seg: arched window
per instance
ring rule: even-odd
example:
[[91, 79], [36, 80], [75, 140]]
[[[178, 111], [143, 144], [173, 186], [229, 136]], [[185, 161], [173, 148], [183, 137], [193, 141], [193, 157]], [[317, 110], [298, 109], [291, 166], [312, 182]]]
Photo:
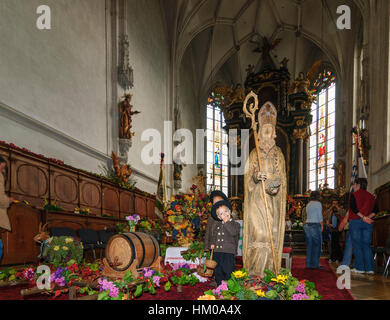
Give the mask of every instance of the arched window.
[[209, 97], [206, 110], [207, 126], [207, 191], [220, 190], [228, 196], [228, 146], [227, 148], [228, 135], [224, 132], [223, 128], [225, 125], [224, 117], [220, 107], [223, 97], [212, 92]]
[[313, 103], [311, 113], [313, 117], [313, 121], [310, 127], [311, 131], [309, 150], [309, 176], [308, 178], [310, 190], [317, 190], [321, 188], [326, 184], [332, 189], [335, 187], [335, 172], [333, 168], [335, 161], [335, 131], [336, 109], [335, 96], [336, 98], [336, 90], [335, 77], [330, 70], [326, 69], [320, 73], [313, 86], [313, 93], [317, 96], [317, 100]]

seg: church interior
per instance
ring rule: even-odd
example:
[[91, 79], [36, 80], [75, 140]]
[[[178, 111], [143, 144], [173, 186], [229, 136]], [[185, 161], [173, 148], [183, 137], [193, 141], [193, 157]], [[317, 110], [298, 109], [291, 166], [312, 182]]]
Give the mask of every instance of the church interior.
[[[389, 300], [390, 294], [390, 0], [46, 0], [0, 0], [0, 296], [2, 300]], [[233, 224], [240, 230], [234, 238], [233, 253], [225, 253], [215, 242], [232, 240], [218, 237], [210, 222], [213, 218], [224, 231]], [[319, 267], [308, 267], [309, 253], [317, 246]], [[313, 201], [321, 206], [320, 220], [312, 220]], [[309, 231], [321, 225], [319, 245]], [[259, 234], [265, 234], [265, 242], [255, 240]], [[246, 177], [247, 164], [255, 174]], [[226, 220], [220, 208], [226, 208], [229, 213]], [[230, 263], [233, 269], [228, 272], [223, 268]], [[365, 270], [360, 270], [360, 260], [365, 262]], [[251, 221], [262, 221], [257, 229]], [[273, 128], [269, 139], [266, 128]], [[349, 262], [344, 264], [349, 247]], [[219, 276], [228, 274], [220, 283]]]

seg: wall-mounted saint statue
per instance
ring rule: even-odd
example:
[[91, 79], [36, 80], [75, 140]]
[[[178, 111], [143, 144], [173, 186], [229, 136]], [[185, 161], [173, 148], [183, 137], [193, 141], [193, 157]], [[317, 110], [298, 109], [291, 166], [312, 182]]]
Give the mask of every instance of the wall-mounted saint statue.
[[131, 94], [125, 94], [124, 99], [119, 105], [120, 109], [120, 139], [127, 139], [131, 140], [134, 135], [135, 134], [131, 131], [132, 125], [132, 116], [141, 112], [137, 111], [132, 111], [133, 106], [130, 103], [132, 96]]

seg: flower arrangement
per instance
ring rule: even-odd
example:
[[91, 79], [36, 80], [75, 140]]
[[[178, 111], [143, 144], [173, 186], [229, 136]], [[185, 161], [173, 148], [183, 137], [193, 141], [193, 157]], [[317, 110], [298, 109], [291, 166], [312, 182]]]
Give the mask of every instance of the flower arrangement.
[[140, 220], [140, 216], [136, 214], [135, 214], [131, 216], [127, 216], [126, 219], [128, 221], [131, 233], [135, 231], [135, 227], [139, 221]]
[[163, 223], [172, 235], [172, 239], [176, 241], [180, 241], [182, 245], [190, 246], [193, 241], [203, 239], [206, 230], [207, 220], [210, 215], [212, 205], [208, 201], [208, 196], [204, 193], [196, 192], [196, 186], [191, 188], [192, 193], [181, 195], [172, 196], [168, 205], [163, 212], [164, 216]]
[[50, 204], [49, 202], [45, 197], [44, 200], [43, 209], [49, 211], [63, 211], [63, 208], [57, 204], [55, 199], [50, 201]]
[[137, 229], [142, 232], [145, 231], [150, 231], [152, 230], [153, 220], [149, 219], [141, 219], [138, 224], [138, 225]]
[[116, 225], [116, 227], [118, 231], [119, 234], [126, 233], [130, 231], [130, 227], [129, 224], [124, 224], [120, 222], [119, 221]]
[[289, 208], [287, 215], [287, 216], [291, 216], [295, 211], [297, 207], [296, 201], [289, 195], [287, 195], [287, 200]]
[[304, 224], [302, 220], [295, 220], [292, 224], [292, 230], [303, 230], [303, 228]]
[[[113, 281], [103, 278], [99, 278], [100, 292], [98, 296], [98, 300], [126, 300], [139, 298], [144, 293], [149, 293], [154, 295], [158, 289], [162, 289], [165, 291], [171, 291], [172, 286], [187, 285], [194, 285], [200, 281], [195, 277], [187, 264], [167, 265], [161, 272], [159, 272], [150, 268], [143, 268], [138, 279], [134, 279], [131, 273], [128, 270], [122, 280]], [[135, 287], [135, 291], [131, 291], [129, 287]]]
[[290, 271], [282, 268], [280, 274], [276, 275], [271, 271], [267, 269], [265, 271], [265, 276], [263, 279], [256, 277], [249, 278], [245, 268], [232, 273], [231, 277], [227, 282], [223, 281], [220, 286], [213, 290], [208, 290], [199, 298], [211, 300], [210, 296], [214, 296], [218, 300], [319, 300], [322, 298], [316, 290], [314, 283], [306, 280], [300, 281], [292, 276]]
[[80, 263], [83, 257], [83, 247], [81, 243], [71, 237], [64, 236], [59, 237], [53, 237], [49, 239], [48, 244], [43, 253], [43, 258], [48, 262], [56, 266], [63, 266], [68, 262], [72, 260], [78, 263]]
[[90, 210], [89, 208], [85, 209], [80, 208], [76, 207], [74, 210], [74, 213], [77, 214], [88, 215], [90, 214]]

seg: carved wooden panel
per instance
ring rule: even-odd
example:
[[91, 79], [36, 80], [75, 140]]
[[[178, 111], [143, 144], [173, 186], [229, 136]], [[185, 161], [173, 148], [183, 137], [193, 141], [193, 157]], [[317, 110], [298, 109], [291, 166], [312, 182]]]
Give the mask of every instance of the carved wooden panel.
[[373, 245], [376, 246], [380, 246], [385, 247], [387, 238], [390, 236], [390, 216], [386, 216], [375, 219], [373, 225]]
[[135, 213], [139, 215], [142, 219], [143, 218], [147, 217], [147, 207], [146, 200], [144, 197], [137, 194], [136, 193], [135, 200]]
[[377, 196], [377, 199], [379, 211], [390, 211], [390, 186], [386, 184], [386, 185], [377, 188], [375, 192]]
[[103, 201], [102, 199], [103, 206], [102, 204], [104, 214], [108, 214], [115, 218], [119, 219], [119, 190], [109, 184], [105, 183], [103, 183]]
[[58, 204], [67, 211], [68, 218], [54, 221], [59, 226], [72, 226], [79, 229], [80, 223], [72, 224], [72, 218], [78, 220], [79, 216], [69, 214], [78, 206], [84, 209], [89, 208], [90, 212], [89, 219], [92, 215], [101, 218], [102, 213], [110, 215], [113, 221], [124, 218], [128, 215], [137, 213], [142, 217], [153, 216], [155, 197], [148, 195], [146, 196], [137, 191], [124, 190], [117, 186], [100, 178], [71, 167], [58, 165], [44, 158], [13, 148], [0, 145], [0, 154], [9, 162], [9, 177], [6, 188], [10, 190], [11, 196], [18, 200], [27, 200], [33, 207], [43, 208], [44, 199], [56, 199]]
[[100, 181], [97, 181], [91, 177], [84, 175], [79, 175], [80, 201], [80, 207], [84, 209], [89, 208], [91, 213], [95, 214], [99, 217], [101, 214], [101, 207], [102, 203], [101, 198], [101, 185]]
[[157, 217], [155, 213], [155, 200], [151, 199], [147, 199], [147, 217], [152, 219], [156, 219]]
[[16, 199], [29, 201], [35, 207], [42, 208], [43, 204], [43, 198], [49, 198], [49, 183], [48, 164], [25, 157], [15, 155], [11, 161], [11, 177], [12, 181], [11, 190], [11, 195]]
[[4, 246], [3, 250], [4, 254], [0, 265], [23, 264], [37, 262], [40, 249], [39, 245], [34, 242], [33, 237], [38, 234], [39, 224], [41, 220], [41, 216], [39, 211], [23, 204], [13, 204], [11, 208], [8, 210], [8, 214], [12, 228], [12, 232], [5, 232], [1, 234], [1, 236]]
[[125, 219], [125, 217], [131, 214], [133, 214], [135, 213], [134, 202], [134, 194], [131, 193], [127, 191], [122, 191], [120, 194], [120, 218]]
[[76, 207], [78, 207], [79, 200], [78, 183], [78, 179], [77, 172], [73, 172], [69, 170], [65, 170], [52, 166], [50, 170], [50, 198], [56, 200], [57, 204], [61, 206], [65, 210], [73, 212]]

